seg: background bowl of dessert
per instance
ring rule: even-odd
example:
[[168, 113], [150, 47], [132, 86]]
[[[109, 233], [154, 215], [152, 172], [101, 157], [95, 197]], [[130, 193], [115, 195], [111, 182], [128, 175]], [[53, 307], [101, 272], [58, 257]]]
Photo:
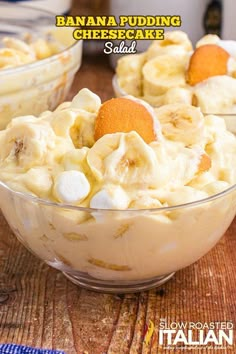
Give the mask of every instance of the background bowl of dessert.
[[75, 74], [81, 65], [82, 47], [82, 41], [75, 41], [72, 35], [73, 29], [61, 28], [54, 27], [55, 20], [55, 16], [47, 11], [31, 7], [0, 2], [0, 103], [0, 129], [4, 129], [12, 118], [21, 115], [32, 114], [37, 115], [46, 110], [51, 110], [55, 109], [57, 105], [64, 101], [73, 81]]

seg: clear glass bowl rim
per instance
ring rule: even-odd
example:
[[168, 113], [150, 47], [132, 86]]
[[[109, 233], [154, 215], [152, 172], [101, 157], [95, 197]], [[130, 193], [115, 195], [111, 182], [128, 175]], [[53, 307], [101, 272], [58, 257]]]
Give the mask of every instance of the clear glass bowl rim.
[[112, 84], [113, 88], [115, 91], [119, 91], [119, 93], [123, 96], [130, 95], [122, 89], [119, 85], [118, 80], [118, 75], [116, 74], [114, 74], [112, 78]]
[[17, 191], [13, 190], [8, 186], [4, 182], [0, 181], [0, 187], [4, 188], [13, 195], [20, 198], [25, 200], [43, 205], [48, 206], [64, 209], [68, 209], [77, 211], [81, 211], [91, 213], [97, 212], [102, 213], [127, 213], [142, 214], [145, 212], [161, 212], [172, 211], [192, 207], [201, 205], [221, 198], [235, 191], [236, 191], [236, 184], [234, 184], [228, 188], [219, 193], [215, 194], [203, 199], [198, 200], [191, 202], [180, 204], [172, 206], [155, 208], [137, 209], [102, 209], [86, 207], [75, 206], [70, 204], [63, 203], [59, 203], [47, 200], [34, 196], [30, 194]]
[[[0, 78], [1, 76], [2, 75], [13, 75], [16, 73], [27, 71], [33, 69], [42, 65], [42, 66], [47, 64], [53, 62], [57, 61], [59, 56], [66, 52], [72, 48], [78, 45], [83, 40], [75, 40], [75, 42], [71, 45], [58, 53], [55, 54], [47, 58], [35, 61], [35, 62], [25, 64], [10, 68], [2, 69], [0, 71]], [[7, 2], [0, 1], [0, 8], [1, 10], [1, 6], [8, 6], [14, 8], [14, 10], [16, 10], [16, 6], [26, 10], [26, 11], [30, 9], [35, 11], [46, 15], [49, 17], [55, 18], [55, 14], [49, 11], [37, 8], [33, 6], [25, 6], [17, 3], [17, 4], [18, 5]], [[71, 29], [74, 27], [70, 27]]]

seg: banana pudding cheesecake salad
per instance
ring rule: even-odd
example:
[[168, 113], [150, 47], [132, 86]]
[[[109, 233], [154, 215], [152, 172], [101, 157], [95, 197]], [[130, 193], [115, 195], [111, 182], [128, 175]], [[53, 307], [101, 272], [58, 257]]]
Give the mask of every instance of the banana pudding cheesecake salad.
[[[207, 35], [200, 39], [194, 48], [186, 33], [179, 31], [167, 32], [164, 40], [153, 41], [147, 51], [140, 54], [122, 56], [118, 61], [114, 83], [114, 88], [117, 95], [129, 94], [142, 99], [154, 106], [159, 106], [172, 103], [185, 103], [200, 107], [203, 113], [208, 114], [223, 114], [236, 113], [236, 41], [222, 40], [217, 35]], [[234, 123], [234, 129], [236, 133], [236, 123]]]
[[[236, 182], [236, 138], [227, 130], [223, 119], [213, 115], [204, 117], [199, 108], [187, 104], [179, 103], [163, 106], [155, 110], [146, 103], [130, 96], [108, 100], [102, 104], [99, 97], [87, 89], [83, 89], [69, 102], [62, 103], [54, 112], [46, 111], [40, 117], [24, 116], [13, 119], [6, 129], [0, 132], [0, 197], [2, 210], [13, 230], [23, 243], [47, 263], [70, 274], [83, 274], [104, 281], [137, 281], [165, 275], [191, 264], [212, 248], [225, 231], [235, 214], [235, 192], [230, 193], [230, 189]], [[175, 208], [186, 203], [191, 207]]]
[[34, 39], [30, 34], [26, 34], [24, 40], [18, 38], [10, 37], [4, 37], [1, 42], [3, 46], [0, 50], [0, 69], [7, 69], [34, 62], [38, 60], [44, 59], [58, 53], [64, 49], [64, 46], [53, 38], [52, 36], [48, 36], [44, 38], [40, 38]]

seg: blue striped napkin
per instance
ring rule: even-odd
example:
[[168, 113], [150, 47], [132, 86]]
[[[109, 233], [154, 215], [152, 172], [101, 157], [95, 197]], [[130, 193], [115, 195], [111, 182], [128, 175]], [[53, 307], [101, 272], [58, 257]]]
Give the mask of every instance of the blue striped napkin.
[[0, 344], [0, 354], [66, 354], [62, 351], [50, 350], [33, 348], [24, 346], [21, 346], [13, 344]]

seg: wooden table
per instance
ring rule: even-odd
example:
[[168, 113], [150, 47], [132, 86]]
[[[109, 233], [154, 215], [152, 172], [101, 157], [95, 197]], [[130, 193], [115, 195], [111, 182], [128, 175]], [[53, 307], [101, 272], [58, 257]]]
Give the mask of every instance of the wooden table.
[[[142, 353], [176, 353], [184, 351], [165, 350], [159, 346], [153, 334], [153, 341], [146, 345], [143, 341], [143, 336], [145, 325], [152, 321], [157, 333], [160, 319], [165, 318], [170, 322], [207, 322], [232, 321], [236, 324], [236, 219], [221, 241], [210, 253], [195, 264], [177, 273], [173, 279], [160, 288], [142, 293], [122, 296], [95, 293], [84, 290], [72, 284], [59, 272], [49, 267], [28, 252], [16, 239], [12, 234], [4, 218], [0, 215], [0, 343], [15, 343], [38, 347], [63, 349], [67, 354], [81, 353], [98, 354], [107, 353], [111, 354]], [[85, 58], [82, 68], [78, 73], [71, 92], [70, 99], [81, 87], [87, 87], [101, 96], [102, 101], [112, 96], [111, 78], [113, 74], [106, 57], [100, 58]], [[216, 353], [236, 353], [236, 340], [234, 346], [225, 350], [217, 350]], [[189, 351], [193, 353], [208, 353], [213, 351], [197, 350]]]

